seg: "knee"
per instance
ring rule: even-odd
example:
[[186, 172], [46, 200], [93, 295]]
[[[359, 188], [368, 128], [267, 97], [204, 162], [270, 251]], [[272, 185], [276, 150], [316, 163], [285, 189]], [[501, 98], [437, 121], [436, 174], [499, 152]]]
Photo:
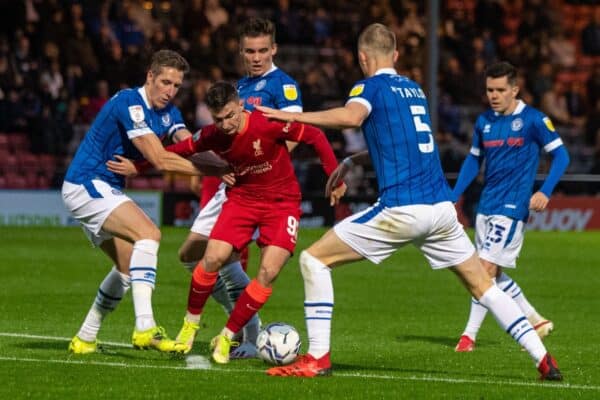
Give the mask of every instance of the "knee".
[[301, 252], [299, 261], [301, 272], [304, 278], [307, 279], [316, 271], [322, 271], [329, 270], [329, 267], [320, 260], [309, 253], [309, 252], [305, 250]]
[[223, 264], [225, 260], [221, 257], [217, 255], [207, 254], [206, 253], [202, 260], [202, 264], [204, 268], [207, 272], [213, 272], [219, 270], [220, 268]]

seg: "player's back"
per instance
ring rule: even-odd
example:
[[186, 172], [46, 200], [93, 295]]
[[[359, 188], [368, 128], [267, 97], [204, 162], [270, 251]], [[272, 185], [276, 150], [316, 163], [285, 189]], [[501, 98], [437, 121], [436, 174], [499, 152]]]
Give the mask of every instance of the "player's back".
[[426, 97], [419, 85], [404, 76], [397, 75], [393, 69], [384, 69], [379, 73], [355, 85], [351, 92], [349, 101], [357, 100], [363, 104], [366, 99], [370, 112], [362, 126], [372, 162], [377, 175], [381, 202], [386, 206], [397, 206], [415, 204], [432, 204], [450, 200], [450, 190], [442, 170], [437, 148], [434, 142]]

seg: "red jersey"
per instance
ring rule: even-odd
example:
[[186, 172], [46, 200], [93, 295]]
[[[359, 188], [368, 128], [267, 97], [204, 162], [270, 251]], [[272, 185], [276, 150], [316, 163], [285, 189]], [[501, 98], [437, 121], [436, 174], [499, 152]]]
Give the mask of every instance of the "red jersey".
[[205, 127], [186, 140], [167, 147], [168, 150], [186, 157], [198, 152], [212, 150], [232, 166], [236, 179], [236, 184], [228, 190], [228, 197], [237, 196], [251, 200], [301, 200], [301, 192], [285, 142], [289, 141], [306, 143], [313, 146], [322, 163], [325, 173], [329, 176], [337, 166], [337, 160], [323, 132], [316, 127], [296, 122], [284, 122], [266, 119], [260, 111], [245, 112], [246, 116], [245, 126], [237, 134], [230, 135], [219, 131], [214, 124]]

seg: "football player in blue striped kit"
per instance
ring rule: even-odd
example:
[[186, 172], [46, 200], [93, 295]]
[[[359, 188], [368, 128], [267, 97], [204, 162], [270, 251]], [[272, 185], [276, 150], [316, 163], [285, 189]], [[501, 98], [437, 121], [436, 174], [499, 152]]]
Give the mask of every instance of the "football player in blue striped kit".
[[[364, 259], [379, 263], [403, 246], [411, 243], [421, 250], [433, 269], [448, 268], [455, 273], [470, 293], [492, 312], [503, 329], [530, 353], [543, 379], [556, 380], [563, 379], [556, 363], [527, 319], [513, 300], [495, 285], [479, 261], [475, 249], [458, 221], [452, 200], [452, 193], [445, 179], [431, 128], [427, 99], [418, 84], [395, 72], [394, 63], [398, 57], [394, 33], [383, 25], [371, 24], [363, 31], [358, 40], [358, 60], [366, 79], [355, 83], [345, 106], [318, 112], [288, 113], [266, 108], [258, 108], [270, 117], [332, 127], [361, 127], [364, 133], [368, 149], [378, 180], [379, 200], [370, 208], [343, 220], [300, 255], [300, 264], [305, 286], [305, 316], [309, 340], [308, 352], [291, 365], [271, 368], [267, 371], [268, 375], [311, 377], [331, 374], [330, 347], [331, 321], [334, 301], [331, 268]], [[349, 162], [343, 162], [328, 182], [328, 189], [348, 172]]]
[[[504, 272], [502, 268], [514, 268], [523, 243], [524, 226], [531, 210], [538, 212], [546, 208], [552, 192], [569, 163], [569, 156], [550, 119], [542, 113], [518, 99], [517, 70], [508, 62], [497, 62], [486, 69], [486, 92], [491, 108], [479, 116], [475, 125], [471, 150], [461, 168], [453, 193], [455, 201], [478, 175], [481, 167], [485, 161], [484, 185], [477, 211], [475, 241], [479, 258], [491, 277], [495, 278], [497, 286], [512, 297], [542, 338], [548, 335], [554, 327], [552, 321], [542, 317], [528, 301], [517, 283]], [[476, 337], [488, 310], [476, 300], [472, 299], [469, 320], [455, 350], [459, 352], [468, 352], [474, 349]], [[532, 194], [541, 149], [552, 155], [552, 161], [548, 176], [539, 190]]]
[[120, 90], [102, 107], [80, 145], [67, 171], [62, 189], [63, 202], [74, 218], [79, 221], [91, 242], [102, 250], [115, 264], [101, 283], [94, 301], [79, 331], [69, 344], [69, 351], [75, 354], [95, 353], [98, 349], [97, 334], [106, 315], [115, 309], [131, 285], [135, 317], [135, 328], [131, 339], [135, 348], [153, 348], [163, 352], [183, 353], [186, 345], [169, 339], [164, 329], [155, 323], [151, 300], [156, 281], [157, 257], [161, 235], [159, 229], [131, 199], [121, 191], [125, 183], [124, 177], [108, 170], [105, 162], [125, 156], [135, 160], [145, 159], [159, 170], [196, 175], [200, 173], [191, 162], [164, 149], [161, 140], [166, 134], [177, 140], [191, 135], [184, 123], [180, 112], [171, 102], [181, 86], [184, 74], [189, 70], [188, 62], [175, 51], [161, 50], [154, 53], [143, 87]]

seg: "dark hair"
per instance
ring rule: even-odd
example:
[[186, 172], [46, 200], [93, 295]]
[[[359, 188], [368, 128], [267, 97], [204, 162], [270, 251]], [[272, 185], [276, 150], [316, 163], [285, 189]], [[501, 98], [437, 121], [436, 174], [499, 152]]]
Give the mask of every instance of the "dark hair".
[[516, 84], [517, 72], [516, 68], [512, 64], [502, 61], [504, 62], [497, 62], [492, 64], [486, 68], [485, 73], [485, 78], [498, 78], [506, 76], [509, 84], [514, 86]]
[[239, 100], [239, 96], [237, 90], [234, 85], [229, 82], [223, 81], [218, 81], [209, 87], [206, 97], [206, 104], [211, 111], [219, 112], [224, 106], [230, 102]]
[[176, 52], [171, 50], [164, 49], [155, 52], [152, 56], [150, 67], [150, 71], [155, 75], [157, 75], [161, 73], [162, 68], [167, 67], [174, 68], [185, 73], [189, 72], [190, 67], [186, 59]]
[[270, 20], [259, 18], [250, 18], [242, 25], [239, 31], [239, 37], [240, 43], [244, 37], [252, 37], [252, 38], [266, 35], [271, 36], [272, 43], [275, 43], [275, 31], [276, 33], [275, 25]]

